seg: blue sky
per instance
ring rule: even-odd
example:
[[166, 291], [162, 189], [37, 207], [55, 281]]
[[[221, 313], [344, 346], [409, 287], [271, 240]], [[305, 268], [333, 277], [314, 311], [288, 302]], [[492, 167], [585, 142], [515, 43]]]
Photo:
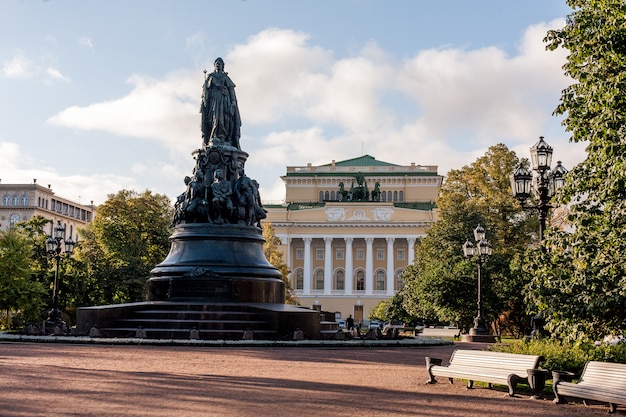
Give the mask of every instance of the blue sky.
[[569, 168], [584, 159], [584, 144], [569, 144], [569, 135], [552, 114], [563, 88], [572, 82], [561, 72], [567, 51], [547, 52], [542, 41], [547, 29], [561, 27], [570, 10], [564, 0], [482, 1], [354, 0], [193, 0], [177, 1], [3, 0], [0, 4], [0, 176], [2, 183], [29, 183], [35, 178], [62, 197], [99, 204], [121, 189], [151, 190], [173, 198], [184, 190], [183, 179], [194, 168], [191, 152], [201, 145], [198, 110], [204, 69], [211, 71], [216, 57], [222, 57], [235, 84], [242, 120], [241, 148], [249, 154], [245, 172], [260, 183], [262, 199], [275, 203], [285, 198], [281, 177], [288, 166], [328, 163], [369, 154], [388, 163], [438, 165], [440, 175], [471, 163], [493, 144], [504, 143], [524, 158], [540, 134], [555, 148], [555, 158]]

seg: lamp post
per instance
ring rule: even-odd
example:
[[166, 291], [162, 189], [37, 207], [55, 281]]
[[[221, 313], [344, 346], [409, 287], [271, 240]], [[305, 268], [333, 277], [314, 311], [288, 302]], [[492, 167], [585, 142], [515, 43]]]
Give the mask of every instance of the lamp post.
[[[517, 167], [511, 176], [511, 182], [513, 194], [523, 207], [534, 208], [538, 210], [540, 223], [539, 238], [542, 242], [549, 209], [553, 207], [548, 202], [564, 184], [564, 175], [569, 171], [561, 165], [561, 161], [558, 161], [553, 171], [550, 167], [553, 153], [553, 148], [544, 141], [544, 137], [540, 136], [538, 142], [530, 149], [532, 168], [537, 174], [534, 180], [534, 188], [533, 185], [533, 176], [531, 172], [525, 168], [522, 163]], [[527, 201], [534, 192], [538, 201], [537, 205], [528, 205]]]
[[66, 324], [61, 318], [59, 307], [59, 264], [64, 252], [67, 257], [72, 254], [76, 243], [71, 238], [72, 231], [70, 226], [70, 236], [66, 239], [66, 229], [59, 220], [56, 227], [51, 226], [51, 233], [46, 242], [46, 251], [49, 257], [55, 260], [55, 270], [53, 286], [53, 305], [46, 323], [46, 333], [65, 334]]
[[490, 335], [490, 332], [486, 325], [486, 321], [482, 309], [481, 272], [482, 266], [487, 260], [492, 253], [492, 248], [486, 238], [485, 229], [479, 224], [474, 231], [475, 244], [468, 239], [462, 246], [465, 257], [469, 258], [476, 257], [478, 266], [477, 287], [477, 308], [478, 312], [476, 317], [474, 320], [474, 327], [470, 331], [470, 336], [486, 336]]

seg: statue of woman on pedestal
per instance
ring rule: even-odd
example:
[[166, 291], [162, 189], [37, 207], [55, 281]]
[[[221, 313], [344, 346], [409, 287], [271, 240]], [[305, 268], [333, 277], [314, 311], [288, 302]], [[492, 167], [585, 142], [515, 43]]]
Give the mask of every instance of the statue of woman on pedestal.
[[230, 146], [241, 149], [239, 144], [241, 121], [234, 89], [235, 85], [224, 70], [224, 62], [221, 58], [217, 58], [214, 63], [214, 72], [205, 75], [205, 80], [203, 85], [202, 100], [200, 111], [201, 115], [201, 127], [204, 146]]

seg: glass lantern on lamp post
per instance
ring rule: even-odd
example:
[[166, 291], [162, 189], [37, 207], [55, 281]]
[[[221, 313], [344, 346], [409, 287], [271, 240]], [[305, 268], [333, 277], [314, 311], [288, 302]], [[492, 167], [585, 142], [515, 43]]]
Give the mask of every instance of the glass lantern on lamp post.
[[477, 287], [477, 315], [474, 321], [474, 325], [472, 329], [470, 329], [470, 335], [489, 335], [490, 332], [486, 325], [486, 321], [482, 309], [482, 291], [481, 274], [482, 266], [492, 254], [492, 248], [486, 238], [485, 229], [479, 224], [474, 231], [475, 244], [468, 239], [462, 246], [465, 257], [470, 258], [476, 257], [478, 266]]
[[[538, 142], [530, 149], [532, 168], [537, 174], [533, 180], [533, 174], [520, 163], [511, 176], [511, 184], [514, 197], [519, 201], [523, 208], [533, 208], [538, 210], [540, 223], [539, 236], [540, 241], [542, 241], [546, 225], [546, 221], [549, 211], [553, 207], [549, 204], [550, 200], [564, 184], [564, 176], [568, 171], [561, 164], [560, 160], [552, 171], [550, 167], [552, 159], [553, 148], [544, 141], [544, 137], [540, 136]], [[528, 205], [527, 202], [534, 193], [538, 202], [536, 205]]]
[[72, 229], [70, 225], [70, 236], [66, 239], [66, 227], [58, 220], [56, 228], [51, 225], [51, 234], [46, 241], [46, 250], [48, 257], [55, 260], [55, 271], [53, 285], [53, 305], [45, 325], [45, 329], [46, 333], [63, 334], [66, 332], [66, 323], [62, 320], [59, 305], [59, 267], [60, 261], [64, 254], [69, 257], [72, 254], [76, 243], [71, 239]]

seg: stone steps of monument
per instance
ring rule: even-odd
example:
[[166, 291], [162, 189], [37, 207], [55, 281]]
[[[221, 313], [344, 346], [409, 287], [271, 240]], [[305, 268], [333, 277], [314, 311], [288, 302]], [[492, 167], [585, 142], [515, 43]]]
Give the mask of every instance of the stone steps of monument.
[[157, 323], [166, 328], [179, 329], [189, 329], [193, 328], [204, 329], [225, 329], [244, 330], [249, 327], [260, 327], [267, 323], [262, 320], [241, 320], [197, 319], [189, 320], [173, 319], [135, 318], [122, 319], [115, 322], [126, 327], [132, 327], [136, 328], [140, 326], [145, 328]]
[[[150, 339], [190, 339], [190, 333], [192, 329], [177, 329], [150, 327], [145, 329], [145, 338]], [[220, 340], [242, 340], [244, 330], [226, 329], [199, 329], [197, 339]], [[121, 327], [113, 327], [102, 329], [103, 335], [108, 337], [131, 338], [137, 337], [137, 328]], [[257, 329], [253, 330], [254, 338], [267, 339], [275, 339], [276, 335], [274, 331], [270, 330], [261, 330]]]
[[110, 337], [136, 337], [138, 328], [145, 330], [146, 338], [181, 339], [189, 339], [191, 330], [196, 328], [199, 332], [198, 339], [214, 339], [235, 340], [242, 339], [244, 330], [252, 330], [256, 336], [266, 339], [272, 339], [278, 337], [275, 333], [261, 311], [252, 307], [243, 305], [172, 303], [173, 304], [151, 305], [131, 312], [124, 318], [117, 319], [108, 326], [100, 329], [103, 334]]
[[248, 311], [208, 310], [168, 310], [144, 310], [135, 312], [137, 315], [149, 317], [155, 319], [189, 320], [253, 320], [257, 315], [257, 313]]

